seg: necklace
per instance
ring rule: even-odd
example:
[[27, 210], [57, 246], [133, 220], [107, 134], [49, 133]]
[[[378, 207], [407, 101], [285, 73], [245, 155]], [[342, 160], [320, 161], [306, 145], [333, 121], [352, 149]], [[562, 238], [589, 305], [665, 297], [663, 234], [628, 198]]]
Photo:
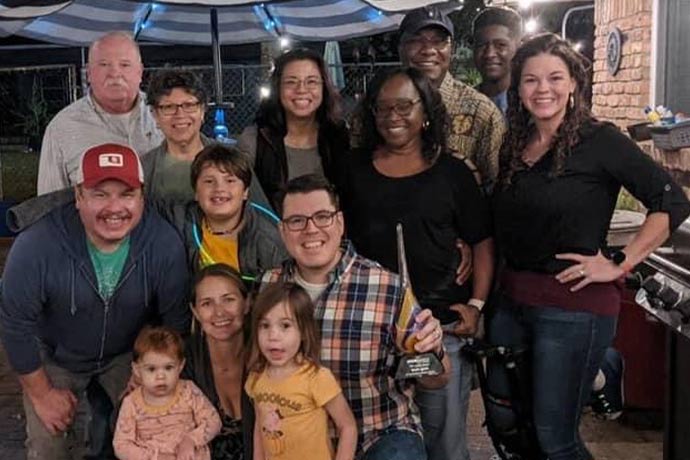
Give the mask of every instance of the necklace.
[[204, 219], [204, 224], [207, 230], [213, 235], [217, 236], [230, 235], [234, 233], [241, 222], [241, 221], [232, 228], [228, 230], [215, 230], [210, 227], [210, 225], [206, 219]]

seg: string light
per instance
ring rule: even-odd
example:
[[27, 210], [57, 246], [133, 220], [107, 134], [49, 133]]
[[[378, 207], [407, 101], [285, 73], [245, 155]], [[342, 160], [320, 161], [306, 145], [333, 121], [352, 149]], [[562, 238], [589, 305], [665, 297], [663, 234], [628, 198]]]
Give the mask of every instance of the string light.
[[265, 99], [269, 97], [271, 92], [269, 87], [267, 86], [261, 86], [259, 89], [260, 97], [261, 99]]
[[576, 51], [581, 52], [581, 51], [583, 48], [583, 44], [580, 40], [573, 45], [573, 49]]
[[519, 3], [519, 8], [523, 9], [524, 10], [528, 9], [532, 6], [533, 0], [519, 0], [518, 5]]
[[291, 44], [291, 40], [287, 37], [280, 37], [279, 41], [279, 45], [282, 51], [289, 48]]
[[531, 18], [527, 21], [526, 21], [524, 26], [526, 32], [531, 34], [532, 33], [536, 32], [539, 26], [538, 22], [537, 22], [536, 18]]

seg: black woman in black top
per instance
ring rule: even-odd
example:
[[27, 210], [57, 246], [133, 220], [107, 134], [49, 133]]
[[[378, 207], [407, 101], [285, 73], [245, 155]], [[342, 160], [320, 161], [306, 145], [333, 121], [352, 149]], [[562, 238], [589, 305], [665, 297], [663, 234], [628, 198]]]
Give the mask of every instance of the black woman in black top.
[[[415, 399], [420, 409], [426, 447], [430, 459], [466, 458], [465, 419], [470, 385], [471, 365], [460, 353], [462, 337], [475, 334], [479, 311], [475, 302], [482, 304], [488, 294], [493, 271], [493, 245], [487, 204], [468, 167], [461, 161], [446, 153], [447, 118], [441, 97], [422, 73], [414, 69], [396, 69], [380, 74], [373, 80], [362, 106], [364, 149], [351, 153], [345, 181], [339, 184], [348, 233], [358, 252], [397, 272], [396, 225], [402, 223], [412, 288], [422, 306], [431, 309], [444, 326], [444, 341], [453, 369], [451, 380], [445, 388], [436, 390], [418, 388]], [[461, 259], [455, 245], [458, 237], [473, 247], [473, 284], [457, 285], [455, 273]], [[446, 411], [436, 409], [439, 404], [450, 409]]]
[[[596, 121], [587, 108], [584, 97], [588, 84], [586, 59], [554, 34], [543, 34], [526, 41], [518, 50], [512, 64], [511, 85], [509, 89], [508, 132], [501, 151], [499, 180], [493, 198], [497, 245], [507, 264], [500, 277], [501, 295], [487, 323], [488, 338], [493, 344], [524, 347], [530, 349], [533, 408], [532, 412], [540, 450], [549, 460], [580, 460], [592, 458], [579, 436], [578, 430], [581, 413], [606, 350], [614, 337], [620, 298], [619, 279], [663, 242], [690, 212], [688, 202], [682, 191], [663, 170], [612, 125]], [[612, 258], [606, 257], [606, 235], [621, 185], [625, 187], [648, 208], [646, 221], [631, 242]], [[497, 368], [489, 367], [489, 383], [495, 390], [505, 381]]]

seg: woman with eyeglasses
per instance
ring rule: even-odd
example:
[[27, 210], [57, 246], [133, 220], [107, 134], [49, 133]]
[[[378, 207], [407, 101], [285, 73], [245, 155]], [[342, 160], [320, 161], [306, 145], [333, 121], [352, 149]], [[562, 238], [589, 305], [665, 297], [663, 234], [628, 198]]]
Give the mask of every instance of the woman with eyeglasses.
[[340, 114], [340, 97], [331, 83], [322, 57], [317, 52], [304, 48], [289, 51], [277, 58], [270, 82], [270, 95], [261, 102], [254, 125], [247, 127], [238, 139], [238, 148], [250, 156], [254, 170], [263, 189], [274, 208], [277, 193], [289, 179], [306, 174], [315, 173], [324, 175], [333, 182], [336, 176], [337, 166], [349, 148], [349, 133]]
[[[440, 95], [423, 73], [414, 68], [386, 70], [374, 78], [360, 108], [360, 115], [363, 122], [363, 147], [349, 156], [341, 193], [348, 234], [360, 254], [379, 262], [391, 271], [397, 271], [396, 224], [402, 223], [412, 288], [423, 309], [429, 307], [444, 327], [444, 344], [451, 361], [451, 380], [445, 388], [434, 390], [417, 388], [415, 399], [419, 407], [429, 459], [466, 458], [465, 423], [471, 386], [472, 364], [460, 355], [460, 346], [476, 332], [479, 313], [488, 295], [493, 271], [493, 244], [491, 236], [490, 215], [485, 198], [471, 172], [464, 162], [450, 155], [446, 146], [448, 118]], [[461, 256], [455, 247], [458, 237], [473, 247], [473, 282], [460, 285], [456, 283], [456, 272]]]
[[197, 76], [188, 71], [169, 69], [155, 74], [150, 80], [146, 94], [147, 100], [158, 126], [163, 133], [165, 138], [162, 144], [141, 157], [144, 170], [147, 195], [178, 199], [193, 199], [193, 190], [189, 183], [190, 168], [193, 160], [202, 149], [213, 141], [201, 133], [207, 101], [207, 96]]

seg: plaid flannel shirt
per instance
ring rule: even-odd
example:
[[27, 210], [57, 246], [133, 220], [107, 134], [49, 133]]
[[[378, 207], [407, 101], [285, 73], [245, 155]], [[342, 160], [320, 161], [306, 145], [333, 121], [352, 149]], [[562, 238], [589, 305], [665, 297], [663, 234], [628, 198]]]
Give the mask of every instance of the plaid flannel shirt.
[[[412, 431], [422, 435], [418, 408], [413, 401], [414, 384], [408, 381], [397, 381], [393, 379], [398, 359], [402, 354], [395, 346], [394, 326], [403, 298], [399, 277], [376, 263], [357, 254], [349, 241], [342, 245], [343, 254], [340, 261], [331, 274], [328, 287], [315, 302], [315, 315], [321, 330], [321, 363], [334, 373], [353, 412], [358, 425], [358, 450], [359, 456], [373, 445], [383, 434], [399, 429]], [[261, 281], [261, 288], [267, 283], [279, 281], [293, 281], [296, 268], [293, 260], [288, 260], [282, 267], [265, 273]]]
[[473, 172], [479, 175], [483, 189], [488, 192], [491, 190], [498, 174], [498, 158], [506, 127], [502, 113], [489, 98], [467, 85], [454, 79], [448, 71], [439, 89], [450, 119], [448, 138], [448, 149], [457, 157], [465, 161]]

